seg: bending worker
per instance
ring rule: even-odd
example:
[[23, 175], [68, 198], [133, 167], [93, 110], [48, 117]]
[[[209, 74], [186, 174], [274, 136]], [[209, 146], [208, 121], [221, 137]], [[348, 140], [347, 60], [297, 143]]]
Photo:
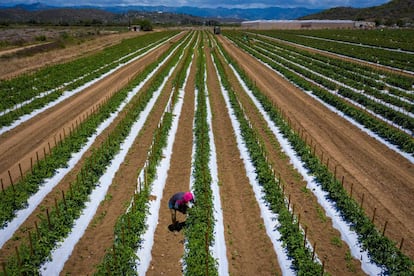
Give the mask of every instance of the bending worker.
[[178, 192], [171, 197], [169, 201], [169, 208], [171, 212], [172, 223], [175, 225], [176, 223], [177, 225], [176, 215], [176, 211], [178, 211], [184, 214], [186, 214], [188, 207], [189, 209], [194, 202], [194, 197], [192, 193], [190, 192]]

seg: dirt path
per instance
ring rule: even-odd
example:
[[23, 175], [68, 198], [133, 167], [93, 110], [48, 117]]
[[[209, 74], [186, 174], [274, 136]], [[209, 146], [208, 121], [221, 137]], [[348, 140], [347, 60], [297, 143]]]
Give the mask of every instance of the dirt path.
[[265, 231], [265, 227], [261, 218], [258, 204], [256, 200], [245, 171], [243, 162], [240, 158], [240, 153], [236, 141], [232, 126], [226, 108], [223, 96], [221, 94], [217, 76], [209, 52], [206, 53], [207, 75], [207, 82], [213, 117], [213, 130], [216, 148], [220, 186], [220, 193], [222, 205], [224, 222], [227, 256], [229, 263], [229, 274], [234, 275], [281, 275], [281, 271], [279, 267], [276, 255], [271, 242]]
[[[154, 244], [151, 252], [152, 258], [147, 275], [182, 275], [182, 268], [181, 259], [184, 254], [184, 240], [183, 231], [177, 232], [170, 232], [167, 226], [171, 224], [171, 216], [168, 207], [168, 201], [173, 194], [180, 191], [188, 191], [189, 187], [191, 171], [192, 152], [193, 140], [193, 124], [195, 108], [195, 94], [194, 96], [195, 85], [196, 63], [194, 58], [188, 80], [185, 87], [184, 100], [174, 144], [168, 175], [164, 189], [159, 214], [158, 225], [155, 232], [154, 239]], [[185, 221], [185, 216], [177, 212], [177, 218], [179, 222]]]
[[59, 141], [61, 136], [62, 137], [70, 133], [69, 128], [76, 124], [76, 121], [81, 121], [85, 114], [91, 112], [92, 108], [96, 106], [118, 91], [123, 87], [135, 76], [144, 70], [148, 65], [156, 60], [158, 56], [170, 47], [170, 42], [165, 44], [141, 58], [125, 66], [74, 96], [36, 116], [30, 120], [10, 131], [0, 136], [0, 178], [3, 178], [4, 188], [10, 185], [8, 172], [10, 170], [14, 183], [20, 178], [19, 163], [20, 163], [24, 174], [31, 166], [31, 158], [35, 163], [38, 154], [42, 159], [44, 157], [44, 147], [49, 154], [49, 147], [55, 146], [55, 140]]
[[225, 48], [239, 63], [256, 84], [290, 119], [296, 127], [303, 129], [308, 139], [313, 141], [319, 154], [323, 151], [325, 160], [329, 157], [332, 171], [335, 164], [339, 164], [338, 175], [345, 177], [345, 186], [349, 191], [353, 182], [353, 194], [357, 201], [361, 201], [364, 194], [364, 208], [368, 216], [372, 216], [374, 208], [377, 208], [375, 223], [380, 230], [388, 220], [387, 235], [398, 243], [404, 238], [404, 246], [403, 251], [412, 258], [414, 254], [414, 221], [413, 217], [414, 209], [412, 203], [414, 191], [414, 167], [410, 162], [359, 130], [342, 118], [336, 115], [279, 76], [269, 69], [222, 37], [219, 38]]

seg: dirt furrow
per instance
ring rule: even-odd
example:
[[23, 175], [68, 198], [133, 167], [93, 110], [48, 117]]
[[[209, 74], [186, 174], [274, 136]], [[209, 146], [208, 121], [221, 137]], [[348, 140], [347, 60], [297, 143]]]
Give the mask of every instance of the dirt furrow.
[[340, 241], [341, 234], [338, 230], [333, 228], [331, 219], [326, 217], [323, 213], [322, 207], [318, 204], [317, 199], [306, 187], [306, 183], [300, 175], [298, 171], [292, 166], [273, 134], [268, 127], [266, 122], [255, 106], [250, 97], [246, 94], [230, 68], [226, 66], [226, 73], [231, 84], [243, 106], [247, 116], [254, 127], [262, 138], [267, 150], [269, 159], [275, 171], [285, 186], [285, 193], [295, 207], [295, 215], [300, 216], [300, 220], [302, 228], [307, 230], [307, 238], [312, 245], [316, 245], [316, 254], [319, 256], [320, 260], [325, 262], [325, 270], [333, 275], [364, 275], [359, 261], [351, 258], [345, 262], [349, 248], [345, 243]]
[[226, 108], [223, 96], [221, 94], [219, 83], [209, 52], [206, 53], [207, 75], [207, 82], [213, 117], [212, 120], [214, 137], [216, 146], [221, 199], [223, 212], [227, 253], [227, 257], [229, 262], [229, 271], [231, 275], [281, 275], [281, 271], [278, 264], [277, 257], [272, 244], [265, 231], [265, 227], [261, 218], [258, 204], [256, 200], [245, 171], [243, 162], [240, 158], [240, 153], [237, 145], [235, 135]]
[[233, 56], [261, 90], [285, 113], [295, 127], [301, 129], [307, 137], [307, 141], [317, 145], [316, 150], [320, 155], [324, 152], [324, 160], [330, 159], [330, 169], [334, 170], [334, 165], [338, 164], [338, 177], [344, 176], [345, 181], [344, 186], [349, 192], [352, 186], [354, 198], [360, 202], [364, 198], [363, 205], [368, 215], [372, 216], [374, 208], [376, 208], [375, 222], [380, 230], [388, 222], [386, 235], [398, 243], [404, 238], [403, 252], [412, 257], [414, 256], [414, 221], [413, 217], [414, 207], [411, 203], [414, 192], [414, 166], [407, 160], [366, 134], [339, 116], [331, 112], [326, 108], [268, 68], [232, 44], [227, 39], [220, 37], [221, 42], [228, 53]]
[[[170, 165], [159, 212], [158, 225], [155, 232], [154, 239], [154, 244], [151, 252], [152, 258], [147, 275], [182, 275], [182, 269], [181, 259], [184, 253], [184, 241], [183, 230], [172, 232], [167, 227], [172, 223], [170, 212], [168, 208], [168, 202], [170, 198], [174, 193], [182, 191], [188, 191], [190, 182], [193, 139], [193, 124], [195, 108], [194, 99], [195, 101], [195, 85], [196, 63], [194, 57], [189, 77], [185, 86], [184, 100], [179, 120], [178, 127], [174, 143]], [[177, 219], [180, 223], [185, 221], [185, 216], [177, 211]]]
[[60, 275], [89, 275], [93, 274], [97, 266], [102, 260], [107, 249], [112, 248], [115, 223], [120, 215], [124, 213], [133, 195], [136, 188], [138, 175], [146, 160], [148, 151], [152, 141], [154, 133], [160, 120], [172, 90], [172, 80], [176, 71], [168, 81], [160, 97], [157, 101], [144, 126], [117, 172], [107, 193], [106, 200], [102, 202], [97, 211], [92, 222], [88, 227], [85, 233], [77, 244], [72, 252], [70, 259], [66, 263]]

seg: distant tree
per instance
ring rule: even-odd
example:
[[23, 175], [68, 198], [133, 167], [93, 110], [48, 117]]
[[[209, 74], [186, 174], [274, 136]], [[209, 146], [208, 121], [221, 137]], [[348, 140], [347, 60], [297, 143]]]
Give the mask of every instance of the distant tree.
[[153, 27], [151, 21], [147, 19], [142, 19], [144, 20], [134, 20], [133, 23], [134, 25], [138, 25], [141, 26], [141, 30], [146, 31], [152, 31], [153, 29]]

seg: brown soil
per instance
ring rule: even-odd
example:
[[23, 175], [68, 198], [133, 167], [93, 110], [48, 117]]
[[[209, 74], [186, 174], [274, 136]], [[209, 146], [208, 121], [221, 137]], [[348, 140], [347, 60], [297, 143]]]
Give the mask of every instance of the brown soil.
[[376, 64], [372, 62], [370, 63], [366, 61], [341, 55], [335, 53], [317, 49], [318, 48], [311, 48], [298, 44], [284, 40], [268, 37], [270, 36], [262, 36], [267, 38], [268, 39], [274, 40], [278, 42], [292, 46], [299, 49], [311, 52], [320, 54], [334, 58], [339, 59], [350, 62], [365, 66], [368, 66], [376, 68], [378, 70], [387, 71], [385, 72], [395, 73], [406, 76], [411, 77], [413, 77], [413, 73], [402, 70], [403, 69], [391, 68], [391, 67], [379, 64]]
[[[51, 65], [71, 60], [74, 58], [90, 54], [119, 43], [124, 39], [133, 37], [138, 35], [142, 35], [144, 33], [134, 32], [127, 32], [122, 33], [106, 35], [91, 39], [79, 45], [74, 45], [64, 48], [43, 53], [39, 53], [35, 55], [26, 57], [0, 58], [0, 79], [8, 79], [24, 73], [30, 72], [48, 65]], [[12, 54], [35, 46], [31, 45], [17, 48], [0, 51], [0, 56]]]
[[[404, 237], [403, 251], [413, 259], [414, 253], [414, 221], [413, 217], [414, 169], [411, 163], [368, 136], [342, 118], [334, 114], [222, 37], [218, 36], [225, 48], [256, 83], [259, 88], [284, 112], [296, 129], [304, 133], [308, 142], [316, 146], [316, 152], [326, 161], [329, 157], [329, 166], [333, 171], [336, 167], [338, 178], [345, 177], [344, 188], [352, 191], [354, 198], [359, 202], [364, 198], [363, 206], [370, 217], [376, 207], [375, 223], [381, 230], [387, 220], [386, 235], [398, 242]], [[227, 255], [230, 275], [280, 275], [281, 271], [272, 244], [265, 231], [259, 208], [246, 175], [216, 74], [208, 50], [206, 50], [207, 66], [207, 84], [213, 116], [212, 128], [214, 135], [219, 173], [221, 203], [223, 211]], [[121, 69], [92, 87], [0, 137], [0, 177], [8, 179], [7, 170], [11, 171], [15, 180], [19, 177], [18, 162], [27, 170], [30, 166], [30, 157], [35, 158], [35, 152], [43, 153], [43, 146], [48, 153], [48, 143], [54, 146], [54, 138], [77, 119], [83, 118], [83, 114], [125, 85], [132, 76], [138, 73], [166, 49], [166, 45], [127, 67]], [[100, 206], [85, 234], [76, 246], [60, 275], [92, 275], [113, 241], [113, 231], [116, 220], [123, 213], [135, 190], [137, 176], [144, 163], [156, 127], [171, 92], [172, 82], [171, 78], [122, 165], [109, 189], [107, 198]], [[358, 260], [344, 261], [345, 255], [349, 248], [343, 242], [341, 246], [332, 241], [340, 236], [330, 220], [321, 215], [316, 199], [309, 190], [304, 189], [305, 183], [287, 161], [274, 138], [269, 132], [263, 120], [227, 68], [229, 79], [254, 126], [262, 136], [271, 161], [286, 186], [286, 191], [295, 207], [295, 213], [301, 215], [301, 226], [308, 229], [308, 238], [312, 244], [316, 243], [316, 252], [325, 265], [326, 270], [333, 275], [363, 275]], [[158, 225], [155, 234], [151, 265], [147, 273], [151, 275], [180, 275], [183, 252], [183, 232], [172, 233], [167, 229], [172, 220], [166, 203], [174, 192], [188, 190], [191, 167], [191, 155], [193, 138], [195, 62], [185, 89], [184, 103], [173, 148], [170, 167], [161, 203]], [[54, 204], [54, 197], [60, 197], [61, 190], [66, 191], [79, 170], [82, 160], [47, 197], [17, 232], [15, 237], [0, 250], [0, 262], [14, 252], [14, 247], [27, 237], [27, 229], [33, 229], [37, 217], [45, 208]], [[118, 122], [119, 117], [97, 140], [92, 147], [98, 146]], [[180, 221], [186, 220], [184, 215], [178, 215]]]
[[37, 157], [44, 158], [44, 152], [49, 153], [49, 149], [62, 139], [69, 134], [71, 129], [84, 119], [86, 115], [92, 112], [102, 103], [123, 87], [135, 76], [141, 72], [148, 65], [156, 60], [161, 53], [165, 51], [169, 46], [169, 42], [165, 44], [141, 58], [125, 66], [74, 96], [42, 113], [8, 132], [0, 136], [0, 176], [3, 180], [4, 188], [8, 187], [12, 183], [9, 179], [9, 170], [14, 183], [20, 178], [20, 164], [23, 174], [31, 168], [31, 163], [36, 163]]
[[322, 207], [318, 204], [317, 199], [306, 187], [306, 183], [290, 163], [286, 162], [286, 155], [281, 149], [279, 143], [268, 127], [266, 122], [243, 89], [234, 75], [233, 71], [227, 66], [225, 68], [229, 80], [253, 126], [262, 138], [265, 144], [269, 159], [277, 176], [283, 184], [286, 198], [293, 207], [295, 215], [300, 217], [300, 223], [302, 228], [306, 231], [308, 240], [316, 250], [316, 254], [324, 264], [325, 270], [333, 275], [364, 275], [358, 260], [354, 259], [346, 262], [344, 260], [349, 248], [345, 243], [337, 243], [341, 235], [339, 231], [333, 228], [331, 219], [322, 214]]
[[281, 271], [278, 264], [276, 255], [271, 242], [265, 231], [263, 220], [261, 219], [259, 207], [246, 174], [243, 162], [241, 159], [235, 136], [226, 107], [217, 78], [216, 71], [212, 63], [211, 58], [209, 53], [206, 54], [207, 66], [207, 82], [213, 117], [213, 130], [216, 147], [217, 162], [220, 186], [220, 193], [224, 223], [227, 257], [229, 264], [229, 274], [234, 275], [281, 275]]
[[348, 191], [353, 190], [353, 197], [360, 203], [364, 197], [363, 206], [368, 216], [372, 216], [376, 207], [375, 222], [378, 228], [382, 229], [387, 221], [386, 235], [398, 243], [404, 238], [403, 252], [412, 258], [414, 257], [414, 225], [412, 200], [414, 192], [414, 166], [407, 160], [367, 135], [341, 117], [331, 112], [322, 105], [298, 89], [253, 58], [235, 46], [226, 39], [219, 37], [225, 48], [239, 63], [256, 84], [284, 113], [288, 117], [295, 129], [299, 129], [307, 137], [307, 141], [316, 147], [316, 152], [321, 156], [323, 152], [325, 163], [329, 157], [329, 165], [332, 170], [337, 166], [337, 175], [339, 179], [344, 176], [344, 186]]
[[[178, 275], [182, 274], [181, 270], [182, 268], [181, 259], [184, 253], [184, 240], [183, 231], [173, 232], [169, 231], [168, 226], [172, 223], [170, 210], [168, 208], [168, 201], [173, 194], [180, 191], [188, 191], [190, 182], [193, 139], [194, 102], [195, 98], [194, 92], [195, 88], [195, 83], [196, 63], [194, 58], [188, 81], [185, 88], [184, 100], [174, 143], [167, 180], [164, 188], [158, 222], [154, 237], [154, 244], [151, 253], [152, 257], [149, 269], [146, 275]], [[185, 216], [177, 211], [177, 220], [180, 222], [185, 222]]]
[[75, 247], [70, 258], [65, 264], [64, 268], [60, 275], [89, 275], [93, 274], [97, 265], [102, 261], [107, 249], [111, 248], [113, 243], [115, 223], [120, 215], [124, 213], [133, 195], [136, 188], [138, 175], [143, 167], [146, 160], [148, 150], [151, 144], [154, 134], [170, 95], [172, 88], [171, 78], [167, 83], [162, 93], [139, 135], [130, 149], [126, 158], [116, 174], [107, 194], [109, 199], [102, 203], [95, 214], [93, 221], [88, 227], [85, 233]]
[[[167, 43], [135, 62], [115, 72], [92, 87], [88, 88], [78, 96], [70, 103], [65, 102], [53, 108], [49, 111], [40, 114], [25, 124], [5, 134], [0, 137], [0, 153], [11, 157], [19, 156], [15, 159], [28, 160], [30, 169], [30, 159], [32, 151], [31, 147], [24, 147], [25, 143], [31, 143], [33, 148], [41, 148], [48, 141], [53, 141], [53, 132], [47, 130], [51, 126], [60, 129], [64, 126], [71, 124], [72, 117], [82, 113], [83, 108], [89, 110], [99, 101], [116, 91], [128, 82], [132, 77], [140, 72], [158, 57], [162, 52], [167, 50], [170, 45]], [[83, 159], [81, 161], [44, 200], [40, 205], [42, 210], [54, 204], [54, 198], [61, 198], [61, 191], [67, 191], [70, 183], [76, 177], [77, 173], [80, 169]], [[38, 220], [37, 215], [45, 211], [36, 210], [21, 227], [22, 231], [16, 232], [15, 236], [27, 237], [26, 229], [33, 229], [34, 222]], [[89, 151], [83, 157], [89, 156], [92, 149], [99, 146], [119, 121], [123, 114], [121, 113], [108, 129], [105, 130], [96, 140]], [[3, 259], [10, 254], [12, 249], [21, 242], [21, 238], [13, 238], [4, 245], [0, 252], [0, 259]], [[138, 155], [141, 159], [145, 158], [152, 136], [152, 131], [147, 138], [148, 141], [139, 145], [142, 151]], [[8, 148], [3, 145], [7, 143], [14, 147], [14, 152], [10, 152]], [[67, 109], [77, 111], [73, 116], [70, 112], [65, 113]], [[33, 132], [42, 137], [37, 139], [34, 138]], [[137, 165], [130, 167], [136, 172]], [[155, 130], [156, 123], [150, 125]], [[14, 146], [14, 140], [20, 141]], [[126, 194], [129, 200], [132, 194]], [[158, 122], [159, 119], [154, 119], [153, 122]], [[116, 203], [125, 203], [120, 200]], [[112, 185], [116, 189], [118, 185]], [[33, 138], [27, 139], [28, 135]], [[92, 96], [96, 94], [101, 97]], [[4, 158], [6, 163], [8, 158]], [[88, 104], [91, 106], [83, 107]]]

